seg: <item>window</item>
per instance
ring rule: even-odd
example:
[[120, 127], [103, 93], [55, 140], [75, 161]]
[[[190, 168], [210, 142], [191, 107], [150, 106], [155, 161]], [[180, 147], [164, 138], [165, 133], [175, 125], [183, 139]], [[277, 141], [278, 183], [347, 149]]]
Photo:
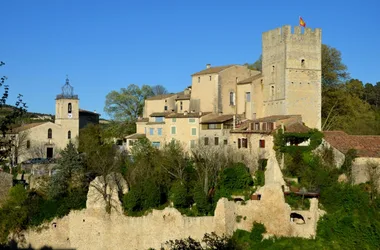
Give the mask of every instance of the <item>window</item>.
[[268, 125], [268, 130], [272, 131], [274, 128], [274, 123], [273, 122], [269, 122]]
[[68, 112], [69, 114], [72, 113], [72, 104], [70, 103], [68, 103]]
[[191, 140], [190, 143], [190, 148], [194, 148], [195, 146], [195, 140]]
[[251, 102], [251, 93], [250, 92], [246, 92], [246, 102]]
[[155, 122], [163, 122], [164, 118], [162, 117], [155, 117]]
[[212, 76], [209, 76], [209, 80], [211, 81], [212, 80]]
[[68, 139], [71, 139], [71, 131], [68, 131]]
[[173, 126], [171, 128], [171, 134], [174, 135], [176, 134], [176, 128], [177, 127]]
[[219, 145], [219, 138], [217, 137], [214, 138], [214, 143], [215, 145]]
[[26, 148], [29, 149], [30, 149], [31, 144], [30, 141], [31, 140], [27, 140], [26, 144]]
[[160, 146], [160, 142], [152, 142], [152, 146], [156, 148], [159, 148]]
[[240, 150], [241, 146], [241, 140], [242, 139], [238, 138], [238, 147]]
[[152, 135], [154, 135], [154, 128], [150, 128], [149, 130], [149, 134]]
[[198, 83], [200, 83], [200, 77], [198, 77]]
[[195, 123], [195, 118], [189, 118], [188, 122], [189, 120], [189, 123]]
[[228, 144], [228, 140], [226, 139], [224, 139], [224, 145], [227, 145]]
[[301, 67], [305, 67], [305, 59], [302, 59], [301, 62]]
[[176, 118], [172, 118], [172, 122], [176, 122]]
[[180, 111], [184, 110], [183, 109], [183, 102], [181, 100], [180, 105]]
[[275, 87], [273, 86], [271, 86], [271, 97], [274, 97], [275, 93]]
[[162, 134], [162, 128], [158, 128], [157, 131], [157, 133], [160, 137]]
[[208, 129], [218, 129], [218, 124], [208, 124]]
[[52, 139], [52, 130], [50, 127], [48, 130], [48, 139]]
[[234, 92], [230, 92], [230, 106], [234, 106], [235, 104], [235, 93]]
[[272, 68], [272, 72], [275, 72], [275, 66], [273, 64]]
[[267, 123], [262, 123], [262, 130], [265, 131], [267, 130]]
[[241, 143], [243, 145], [240, 145], [244, 148], [247, 148], [248, 143], [247, 142], [247, 138], [242, 138]]
[[197, 129], [195, 128], [191, 128], [191, 134], [192, 136], [196, 136], [197, 134]]
[[254, 130], [260, 130], [260, 123], [255, 123], [254, 126]]
[[259, 147], [261, 148], [265, 148], [265, 140], [260, 140], [259, 143]]
[[165, 112], [166, 111], [168, 110], [168, 106], [165, 105], [164, 108]]
[[210, 138], [206, 137], [204, 139], [204, 145], [207, 145], [205, 146], [209, 145], [209, 139]]

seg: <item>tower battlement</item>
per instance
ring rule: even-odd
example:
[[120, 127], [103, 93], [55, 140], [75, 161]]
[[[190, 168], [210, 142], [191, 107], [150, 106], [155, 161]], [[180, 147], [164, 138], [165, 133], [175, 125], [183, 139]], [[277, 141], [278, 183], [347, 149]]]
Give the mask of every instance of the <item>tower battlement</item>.
[[311, 29], [313, 28], [305, 28], [303, 33], [300, 26], [294, 26], [293, 28], [289, 25], [285, 25], [285, 26], [268, 31], [263, 33], [262, 36], [263, 45], [274, 45], [279, 43], [292, 41], [297, 40], [297, 41], [320, 42], [321, 40], [322, 30], [319, 28]]

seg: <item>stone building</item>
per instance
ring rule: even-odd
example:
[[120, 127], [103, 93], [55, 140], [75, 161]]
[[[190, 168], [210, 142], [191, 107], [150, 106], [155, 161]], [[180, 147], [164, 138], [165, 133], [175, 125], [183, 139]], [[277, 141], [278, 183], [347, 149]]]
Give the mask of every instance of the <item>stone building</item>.
[[55, 122], [39, 122], [27, 124], [14, 128], [9, 132], [8, 136], [12, 137], [15, 142], [15, 147], [13, 150], [13, 156], [12, 163], [16, 164], [32, 158], [55, 158], [62, 149], [71, 141], [75, 143], [79, 134], [80, 124], [80, 119], [82, 122], [82, 127], [89, 123], [98, 123], [99, 119], [99, 115], [90, 111], [91, 120], [88, 118], [89, 111], [79, 110], [79, 96], [74, 94], [73, 88], [70, 84], [67, 78], [66, 82], [62, 88], [62, 92], [56, 96], [55, 103]]
[[[300, 27], [285, 26], [263, 33], [262, 38], [262, 71], [251, 70], [242, 65], [230, 65], [213, 67], [208, 63], [205, 69], [191, 75], [191, 85], [180, 93], [164, 95], [149, 98], [145, 101], [144, 114], [137, 122], [137, 134], [144, 135], [157, 147], [161, 147], [167, 142], [173, 139], [179, 140], [189, 150], [196, 142], [208, 145], [221, 144], [235, 148], [252, 146], [249, 151], [253, 154], [262, 155], [261, 138], [265, 138], [268, 149], [271, 143], [271, 131], [276, 130], [275, 121], [263, 124], [268, 127], [264, 130], [249, 127], [247, 131], [236, 129], [243, 124], [254, 124], [267, 119], [291, 117], [303, 126], [310, 128], [321, 129], [321, 29], [315, 29], [305, 28], [303, 33]], [[249, 134], [253, 141], [249, 143], [245, 138]]]

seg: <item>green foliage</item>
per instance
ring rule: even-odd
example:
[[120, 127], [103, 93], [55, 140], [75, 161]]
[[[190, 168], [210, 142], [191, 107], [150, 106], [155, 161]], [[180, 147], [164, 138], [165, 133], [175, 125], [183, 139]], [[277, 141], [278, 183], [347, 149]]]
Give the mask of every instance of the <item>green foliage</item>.
[[202, 186], [198, 185], [196, 185], [193, 192], [193, 199], [196, 204], [196, 206], [197, 212], [198, 210], [200, 214], [206, 215], [210, 212], [211, 208], [211, 204], [208, 201], [207, 195], [204, 192]]
[[142, 115], [144, 104], [145, 99], [154, 95], [153, 91], [151, 87], [147, 85], [143, 85], [141, 88], [134, 84], [130, 84], [127, 88], [121, 88], [119, 92], [117, 91], [112, 91], [106, 95], [106, 99], [104, 111], [111, 117], [115, 120], [120, 121], [135, 121], [138, 117]]
[[75, 145], [70, 141], [66, 147], [61, 153], [61, 157], [56, 168], [57, 172], [52, 176], [50, 185], [49, 186], [49, 196], [52, 200], [58, 197], [64, 196], [68, 193], [75, 188], [83, 188], [83, 173], [84, 169], [81, 156], [77, 151]]
[[187, 189], [184, 183], [178, 182], [177, 182], [173, 184], [170, 191], [170, 199], [173, 203], [175, 208], [185, 208], [189, 207], [190, 203], [190, 201]]
[[309, 199], [305, 199], [304, 197], [292, 193], [290, 194], [285, 196], [285, 202], [289, 204], [292, 209], [301, 210], [308, 210], [310, 207], [310, 203]]
[[[233, 250], [238, 249], [235, 243], [232, 239], [230, 239], [225, 236], [220, 237], [214, 233], [210, 233], [212, 234], [205, 234], [202, 240], [203, 241], [200, 242], [195, 240], [190, 237], [186, 239], [176, 240], [171, 240], [166, 242], [166, 247], [168, 247], [168, 249], [175, 250], [183, 250], [187, 249], [196, 250], [215, 249], [222, 250]], [[203, 247], [201, 242], [204, 243], [204, 247]]]
[[221, 174], [219, 184], [220, 185], [220, 189], [224, 189], [228, 190], [231, 194], [237, 191], [241, 191], [247, 188], [248, 187], [253, 185], [253, 181], [251, 176], [246, 166], [242, 163], [238, 163], [233, 166], [234, 167], [226, 168]]
[[265, 172], [261, 170], [257, 170], [255, 173], [255, 185], [258, 186], [264, 186], [265, 184]]
[[347, 68], [342, 62], [341, 56], [341, 52], [335, 48], [329, 46], [322, 43], [322, 82], [324, 86], [329, 86], [340, 83], [340, 82], [346, 80], [349, 76], [350, 75], [346, 72]]
[[262, 241], [263, 237], [262, 235], [265, 233], [266, 233], [266, 229], [264, 225], [260, 223], [255, 222], [253, 225], [250, 235], [250, 239], [255, 242], [259, 242]]
[[352, 176], [351, 175], [352, 164], [355, 159], [356, 157], [357, 159], [357, 153], [355, 149], [349, 149], [345, 155], [345, 160], [341, 168], [343, 172], [345, 172], [348, 176]]

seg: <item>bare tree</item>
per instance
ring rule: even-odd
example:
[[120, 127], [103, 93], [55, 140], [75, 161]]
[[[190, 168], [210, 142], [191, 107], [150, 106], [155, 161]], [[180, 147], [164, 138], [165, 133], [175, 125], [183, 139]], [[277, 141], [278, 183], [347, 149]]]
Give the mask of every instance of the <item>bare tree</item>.
[[166, 144], [163, 148], [162, 153], [163, 151], [163, 158], [161, 166], [166, 172], [174, 178], [179, 180], [182, 184], [185, 179], [185, 175], [186, 171], [185, 170], [187, 166], [188, 162], [188, 155], [184, 150], [182, 144], [178, 141], [172, 140], [171, 142]]
[[156, 86], [152, 86], [152, 90], [154, 95], [159, 95], [168, 94], [168, 92], [166, 88], [164, 86], [160, 85], [154, 85]]
[[234, 162], [235, 162], [233, 152], [228, 150], [228, 148], [224, 146], [210, 146], [199, 143], [191, 150], [192, 155], [195, 165], [194, 165], [198, 175], [199, 180], [202, 180], [202, 184], [204, 189], [205, 194], [207, 194], [210, 188], [217, 185], [217, 179], [219, 172], [223, 170]]

